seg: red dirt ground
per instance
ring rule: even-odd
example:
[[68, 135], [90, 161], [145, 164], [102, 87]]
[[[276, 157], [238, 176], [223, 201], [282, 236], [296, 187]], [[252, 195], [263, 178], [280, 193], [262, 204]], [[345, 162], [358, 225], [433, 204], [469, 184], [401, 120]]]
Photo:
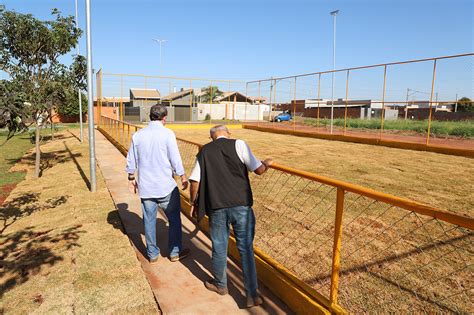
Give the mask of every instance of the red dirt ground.
[[[342, 128], [333, 128], [333, 135], [343, 135], [363, 138], [368, 139], [379, 139], [411, 143], [426, 144], [426, 135], [408, 135], [405, 133], [396, 133], [392, 131], [383, 131], [381, 136], [380, 131], [366, 130], [353, 130], [347, 129], [345, 135]], [[272, 128], [283, 130], [292, 130], [308, 132], [319, 134], [330, 134], [329, 128], [323, 127], [317, 127], [305, 125], [281, 122], [282, 123], [268, 123], [253, 123], [248, 125], [257, 125], [261, 127]], [[429, 145], [449, 148], [467, 150], [474, 150], [474, 139], [451, 138], [439, 138], [431, 136], [429, 140]]]
[[0, 207], [9, 195], [11, 191], [15, 188], [17, 184], [7, 184], [0, 187]]

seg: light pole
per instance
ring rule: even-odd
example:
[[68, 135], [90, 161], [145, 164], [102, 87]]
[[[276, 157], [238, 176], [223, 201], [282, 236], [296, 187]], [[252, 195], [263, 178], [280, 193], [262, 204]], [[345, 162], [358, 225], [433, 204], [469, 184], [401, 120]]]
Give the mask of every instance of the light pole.
[[89, 146], [90, 179], [90, 191], [95, 193], [96, 189], [96, 169], [95, 148], [94, 125], [94, 108], [93, 103], [92, 76], [93, 72], [92, 67], [92, 55], [91, 40], [90, 9], [90, 0], [86, 0], [86, 31], [87, 65], [87, 74], [88, 108], [88, 124]]
[[160, 49], [160, 72], [162, 69], [162, 43], [167, 42], [167, 40], [161, 39], [154, 39], [152, 40], [158, 43], [159, 43]]
[[[420, 91], [408, 88], [407, 89], [406, 99], [405, 112], [405, 120], [407, 119], [408, 113], [408, 108], [409, 96], [411, 96], [417, 93], [426, 94], [431, 94], [429, 93]], [[409, 92], [412, 91], [411, 93]]]
[[[83, 130], [82, 111], [82, 94], [80, 88], [78, 88], [79, 111], [80, 129], [80, 142], [83, 142]], [[78, 7], [77, 0], [75, 0], [75, 20], [76, 28], [78, 28]], [[77, 48], [77, 56], [78, 58], [80, 53], [79, 44], [79, 40], [78, 40], [76, 48]]]
[[331, 118], [330, 129], [330, 133], [333, 134], [333, 129], [334, 109], [334, 97], [335, 81], [335, 77], [336, 57], [336, 17], [340, 10], [336, 10], [329, 13], [333, 16], [333, 62], [332, 83], [332, 87], [331, 108]]

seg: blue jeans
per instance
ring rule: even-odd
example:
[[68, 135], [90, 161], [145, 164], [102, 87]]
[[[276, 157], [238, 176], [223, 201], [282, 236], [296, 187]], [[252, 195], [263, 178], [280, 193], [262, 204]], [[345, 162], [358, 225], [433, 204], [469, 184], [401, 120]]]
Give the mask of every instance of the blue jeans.
[[222, 288], [227, 287], [227, 277], [226, 273], [227, 265], [227, 249], [230, 230], [230, 224], [232, 226], [236, 240], [237, 248], [240, 255], [246, 293], [247, 296], [257, 297], [257, 276], [253, 248], [253, 243], [255, 232], [255, 217], [252, 208], [247, 206], [238, 206], [240, 207], [224, 208], [210, 211], [209, 220], [210, 218], [210, 232], [212, 244], [212, 260], [213, 274], [217, 286]]
[[142, 198], [141, 202], [143, 213], [143, 218], [146, 242], [147, 252], [149, 259], [154, 259], [160, 254], [160, 250], [157, 245], [156, 236], [156, 230], [157, 208], [159, 207], [164, 210], [165, 213], [169, 222], [168, 237], [168, 246], [170, 253], [170, 257], [179, 255], [182, 247], [182, 226], [180, 214], [180, 197], [178, 188], [176, 187], [168, 196], [161, 198]]

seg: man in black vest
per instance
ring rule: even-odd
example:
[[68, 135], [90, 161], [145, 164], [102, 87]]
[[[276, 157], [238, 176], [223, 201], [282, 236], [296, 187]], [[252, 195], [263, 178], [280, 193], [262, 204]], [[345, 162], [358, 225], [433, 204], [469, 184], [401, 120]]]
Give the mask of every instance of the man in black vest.
[[227, 254], [227, 248], [230, 230], [230, 225], [232, 225], [241, 260], [247, 299], [247, 308], [262, 304], [263, 300], [257, 293], [257, 278], [253, 248], [253, 242], [255, 230], [255, 217], [252, 209], [253, 199], [248, 174], [249, 170], [259, 175], [266, 172], [271, 164], [272, 160], [259, 161], [253, 154], [245, 142], [241, 140], [229, 139], [230, 134], [226, 126], [218, 125], [210, 129], [210, 134], [213, 141], [205, 145], [196, 156], [196, 163], [191, 175], [191, 214], [201, 220], [207, 212], [209, 219], [212, 246], [212, 262], [214, 279], [205, 282], [206, 288], [223, 296], [228, 293], [226, 272]]

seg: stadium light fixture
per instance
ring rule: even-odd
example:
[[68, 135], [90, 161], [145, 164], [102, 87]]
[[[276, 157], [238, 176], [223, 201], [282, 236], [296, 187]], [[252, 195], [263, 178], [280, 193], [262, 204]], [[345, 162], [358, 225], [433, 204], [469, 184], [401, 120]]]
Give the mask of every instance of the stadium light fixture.
[[151, 39], [154, 41], [158, 43], [159, 43], [160, 49], [160, 70], [161, 72], [162, 64], [162, 43], [166, 42], [169, 40], [161, 39]]
[[333, 62], [332, 83], [332, 87], [331, 108], [331, 118], [330, 129], [330, 133], [333, 134], [333, 130], [334, 110], [334, 99], [335, 79], [336, 58], [336, 17], [339, 13], [339, 10], [336, 10], [329, 13], [333, 16]]

